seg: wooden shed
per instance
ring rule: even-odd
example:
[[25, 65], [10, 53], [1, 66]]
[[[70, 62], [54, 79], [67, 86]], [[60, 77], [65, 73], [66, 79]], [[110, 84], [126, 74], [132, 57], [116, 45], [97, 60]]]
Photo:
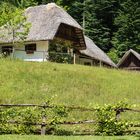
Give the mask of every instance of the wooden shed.
[[140, 54], [139, 54], [135, 51], [131, 49], [130, 50], [126, 52], [122, 58], [117, 65], [118, 67], [119, 68], [131, 70], [140, 70]]

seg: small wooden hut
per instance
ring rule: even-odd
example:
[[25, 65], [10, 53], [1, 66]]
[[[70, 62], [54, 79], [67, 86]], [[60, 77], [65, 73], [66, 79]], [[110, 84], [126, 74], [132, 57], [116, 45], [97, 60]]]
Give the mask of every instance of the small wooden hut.
[[80, 50], [79, 56], [78, 54], [76, 58], [77, 63], [84, 64], [82, 65], [98, 66], [114, 67], [116, 67], [116, 66], [111, 59], [107, 56], [105, 52], [103, 52], [100, 48], [96, 46], [94, 42], [89, 38], [86, 35], [85, 37], [86, 47], [88, 47], [84, 50]]
[[126, 52], [122, 58], [117, 65], [118, 67], [119, 68], [131, 70], [140, 70], [140, 54], [139, 54], [135, 51], [131, 49], [130, 50]]

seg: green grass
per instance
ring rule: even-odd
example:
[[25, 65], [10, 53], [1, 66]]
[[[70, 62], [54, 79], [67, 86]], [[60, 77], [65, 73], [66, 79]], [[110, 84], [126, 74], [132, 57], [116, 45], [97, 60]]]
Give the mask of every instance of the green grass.
[[0, 103], [36, 103], [40, 104], [45, 102], [48, 99], [52, 99], [53, 103], [59, 104], [72, 105], [88, 106], [98, 104], [105, 104], [112, 103], [112, 104], [121, 100], [127, 99], [129, 103], [134, 104], [140, 105], [140, 72], [132, 72], [119, 70], [102, 68], [77, 65], [59, 64], [51, 63], [47, 62], [41, 63], [6, 60], [0, 60]]
[[[30, 103], [41, 104], [49, 99], [52, 103], [60, 105], [60, 104], [90, 107], [93, 107], [97, 104], [103, 105], [104, 104], [114, 104], [125, 99], [131, 104], [137, 104], [136, 108], [140, 110], [140, 72], [134, 72], [112, 69], [102, 68], [96, 67], [92, 67], [77, 65], [59, 64], [47, 62], [42, 63], [32, 62], [26, 62], [14, 60], [8, 60], [0, 60], [0, 104], [2, 103], [6, 104], [10, 103], [14, 104], [19, 103]], [[95, 112], [86, 112], [74, 111], [68, 115], [67, 121], [80, 120], [86, 120], [95, 119]], [[91, 129], [95, 128], [93, 124], [87, 124], [83, 125], [63, 126], [60, 126], [60, 128], [72, 131], [79, 131], [79, 129], [82, 131]], [[132, 121], [136, 121], [140, 120], [140, 117], [139, 113], [128, 112], [122, 113], [121, 118]], [[78, 139], [78, 137], [64, 137], [64, 139]], [[83, 137], [84, 139], [92, 139], [92, 137]], [[26, 136], [24, 140], [28, 139]], [[103, 140], [100, 136], [99, 139]], [[37, 139], [41, 137], [36, 137]], [[81, 140], [81, 136], [79, 139]], [[98, 140], [98, 138], [94, 137]]]
[[55, 136], [25, 136], [9, 135], [2, 135], [1, 137], [0, 135], [0, 140], [140, 140], [140, 137], [128, 136], [123, 136], [111, 137], [107, 137], [101, 136], [103, 137], [99, 136], [65, 136], [67, 137], [63, 136], [65, 137]]

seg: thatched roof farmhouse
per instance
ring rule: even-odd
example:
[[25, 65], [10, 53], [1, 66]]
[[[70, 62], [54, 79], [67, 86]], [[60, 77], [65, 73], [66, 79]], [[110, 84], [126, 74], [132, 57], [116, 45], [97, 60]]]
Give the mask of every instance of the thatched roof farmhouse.
[[[48, 60], [48, 55], [50, 55], [50, 52], [49, 54], [51, 44], [55, 42], [57, 39], [58, 44], [58, 40], [66, 42], [71, 42], [72, 47], [73, 45], [73, 50], [72, 49], [65, 51], [65, 53], [69, 53], [73, 56], [73, 52], [74, 49], [74, 52], [81, 52], [77, 54], [76, 53], [74, 58], [78, 59], [75, 62], [79, 64], [88, 64], [88, 59], [93, 64], [91, 65], [96, 65], [100, 64], [115, 67], [115, 65], [105, 53], [95, 45], [93, 41], [87, 37], [84, 37], [83, 31], [81, 26], [65, 11], [54, 3], [48, 3], [50, 4], [31, 7], [30, 7], [25, 10], [25, 14], [27, 18], [27, 22], [31, 23], [31, 27], [30, 29], [24, 45], [20, 46], [13, 46], [12, 41], [12, 35], [7, 33], [9, 33], [7, 29], [0, 28], [0, 32], [6, 34], [2, 37], [0, 37], [0, 50], [2, 53], [5, 52], [9, 55], [13, 57], [22, 59], [26, 61], [44, 61]], [[15, 40], [18, 41], [18, 39]]]
[[135, 51], [131, 49], [130, 50], [126, 52], [122, 58], [117, 65], [119, 68], [131, 70], [140, 70], [140, 54], [139, 54]]
[[[31, 27], [28, 35], [25, 41], [25, 46], [19, 48], [15, 48], [14, 57], [21, 58], [28, 61], [41, 61], [46, 60], [46, 55], [48, 55], [47, 51], [51, 40], [53, 40], [57, 38], [59, 38], [62, 40], [70, 41], [76, 50], [86, 49], [86, 47], [83, 32], [81, 26], [66, 12], [60, 7], [58, 6], [54, 3], [48, 3], [50, 4], [31, 7], [27, 8], [25, 12], [26, 17], [28, 22], [31, 23]], [[8, 49], [12, 49], [13, 48], [12, 43], [12, 35], [8, 34], [8, 30], [1, 28], [0, 32], [4, 32], [4, 37], [1, 37], [0, 40], [1, 51], [8, 51]], [[8, 54], [12, 55], [12, 51], [9, 51]], [[21, 51], [25, 51], [26, 52], [21, 52]], [[44, 57], [45, 55], [45, 58], [41, 58]], [[43, 54], [40, 53], [42, 52]]]
[[[84, 40], [84, 38], [81, 26], [66, 12], [60, 7], [58, 6], [54, 3], [48, 3], [50, 4], [31, 7], [27, 8], [25, 12], [26, 17], [28, 22], [31, 23], [31, 27], [27, 38], [26, 41], [31, 41], [29, 42], [36, 41], [40, 41], [53, 40], [56, 36], [70, 40], [75, 41], [75, 45], [77, 42], [77, 46], [81, 49], [85, 49], [86, 48]], [[0, 43], [8, 43], [12, 42], [12, 36], [11, 38], [8, 34], [8, 37], [2, 38], [0, 39]], [[66, 32], [62, 32], [60, 31], [64, 29], [65, 29], [69, 30]], [[69, 31], [71, 31], [71, 34], [69, 34]], [[69, 36], [67, 37], [67, 39], [65, 35]], [[5, 29], [4, 31], [6, 31]], [[62, 34], [59, 34], [60, 33]]]

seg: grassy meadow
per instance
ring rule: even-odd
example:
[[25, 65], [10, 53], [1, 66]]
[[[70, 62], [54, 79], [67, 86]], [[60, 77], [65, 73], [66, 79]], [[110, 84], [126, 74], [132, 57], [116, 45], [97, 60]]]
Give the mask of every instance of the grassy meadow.
[[132, 136], [121, 136], [113, 137], [105, 136], [107, 137], [103, 136], [64, 136], [66, 137], [58, 136], [25, 136], [9, 135], [2, 135], [4, 136], [0, 136], [0, 139], [3, 140], [140, 140], [140, 137]]
[[[26, 103], [31, 104], [43, 104], [46, 100], [50, 100], [52, 104], [63, 105], [69, 105], [89, 107], [93, 107], [98, 104], [100, 105], [109, 104], [113, 104], [117, 103], [126, 99], [130, 104], [136, 104], [136, 109], [140, 109], [140, 72], [133, 72], [121, 70], [95, 67], [84, 66], [80, 65], [60, 64], [53, 63], [47, 62], [42, 63], [34, 62], [25, 62], [17, 60], [13, 60], [1, 59], [0, 62], [0, 104], [22, 104]], [[23, 136], [0, 136], [0, 140], [9, 140], [13, 139], [30, 140], [42, 140], [49, 139], [53, 140], [57, 139], [66, 140], [89, 140], [93, 139], [100, 140], [138, 140], [137, 137], [94, 137], [55, 137]], [[91, 120], [96, 118], [94, 112], [87, 112], [73, 111], [68, 115], [67, 121]], [[96, 126], [93, 124], [81, 124], [79, 125], [64, 125], [58, 126], [62, 129], [79, 133], [79, 129], [82, 133], [86, 130], [93, 130]], [[140, 120], [140, 116], [139, 113], [130, 112], [126, 112], [121, 114], [121, 118], [131, 121], [136, 121]]]
[[134, 72], [112, 69], [93, 67], [83, 66], [79, 65], [59, 64], [47, 62], [42, 63], [32, 62], [25, 62], [13, 60], [0, 60], [0, 103], [34, 103], [41, 104], [45, 102], [46, 100], [50, 99], [53, 103], [58, 104], [72, 105], [85, 106], [93, 106], [97, 104], [104, 104], [115, 103], [121, 100], [127, 99], [130, 104], [135, 104], [140, 105], [140, 72]]

